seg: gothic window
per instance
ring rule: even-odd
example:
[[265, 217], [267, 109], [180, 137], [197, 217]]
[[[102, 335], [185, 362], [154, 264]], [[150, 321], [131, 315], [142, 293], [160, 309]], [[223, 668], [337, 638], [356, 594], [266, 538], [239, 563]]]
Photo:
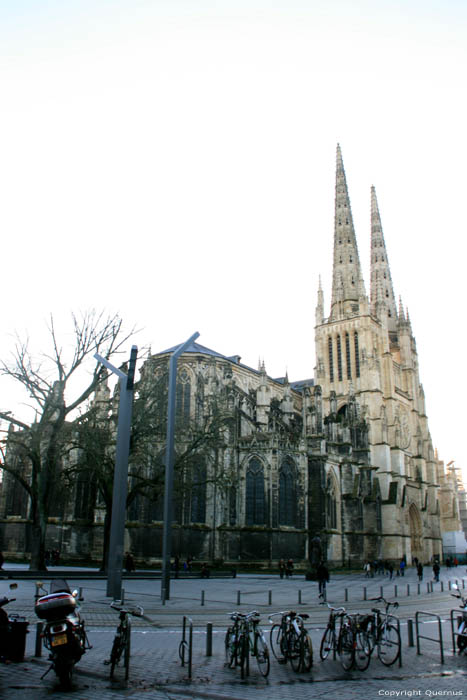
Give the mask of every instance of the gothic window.
[[295, 465], [291, 458], [286, 458], [282, 463], [279, 474], [279, 524], [282, 525], [296, 526], [297, 514], [297, 492], [296, 488], [297, 480]]
[[264, 471], [261, 462], [256, 458], [252, 458], [249, 462], [246, 474], [246, 525], [264, 525], [266, 521], [265, 494]]
[[200, 457], [192, 468], [191, 478], [192, 482], [191, 491], [191, 499], [190, 510], [191, 514], [190, 521], [194, 523], [205, 523], [206, 517], [206, 466], [204, 458]]
[[355, 363], [356, 377], [359, 378], [360, 376], [360, 369], [359, 348], [359, 341], [358, 334], [356, 331], [354, 334], [354, 341], [355, 359]]
[[229, 494], [229, 524], [232, 526], [236, 525], [237, 513], [237, 491], [235, 486], [231, 486]]
[[336, 491], [334, 481], [332, 478], [328, 478], [326, 496], [326, 524], [328, 528], [333, 529], [337, 529], [337, 506]]
[[92, 520], [95, 500], [96, 490], [94, 475], [89, 476], [85, 473], [79, 473], [76, 484], [75, 500], [74, 507], [74, 517], [77, 519], [81, 519]]
[[338, 376], [338, 380], [341, 381], [343, 377], [342, 376], [342, 361], [341, 342], [341, 338], [339, 334], [337, 337], [337, 358]]
[[333, 353], [332, 340], [330, 336], [328, 339], [328, 347], [329, 365], [330, 381], [333, 382], [334, 380]]
[[176, 389], [176, 419], [179, 425], [187, 426], [190, 416], [191, 385], [189, 376], [186, 370], [184, 368], [178, 375]]
[[352, 374], [351, 373], [351, 366], [350, 345], [350, 341], [349, 334], [347, 331], [345, 334], [346, 362], [347, 374], [347, 379], [351, 379]]
[[349, 257], [349, 262], [352, 263], [353, 261], [353, 259], [351, 255]]
[[379, 495], [376, 500], [376, 528], [378, 532], [382, 532], [382, 512], [381, 499]]

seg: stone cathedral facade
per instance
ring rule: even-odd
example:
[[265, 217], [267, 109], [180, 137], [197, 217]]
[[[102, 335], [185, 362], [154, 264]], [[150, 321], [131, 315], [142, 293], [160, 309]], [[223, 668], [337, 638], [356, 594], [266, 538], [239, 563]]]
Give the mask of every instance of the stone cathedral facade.
[[[205, 411], [211, 397], [222, 397], [235, 419], [226, 428], [222, 447], [199, 460], [190, 492], [176, 505], [172, 553], [207, 561], [272, 563], [291, 556], [296, 563], [314, 562], [321, 556], [333, 565], [359, 565], [365, 559], [399, 560], [404, 554], [409, 562], [416, 557], [425, 563], [442, 554], [443, 515], [439, 500], [440, 464], [432, 445], [419, 373], [416, 345], [407, 311], [396, 301], [375, 190], [371, 188], [371, 270], [369, 295], [365, 290], [341, 151], [337, 148], [333, 274], [330, 309], [325, 308], [323, 290], [318, 290], [315, 333], [316, 361], [314, 377], [298, 381], [269, 377], [263, 361], [257, 370], [243, 365], [239, 356], [228, 357], [194, 342], [179, 359], [177, 391], [178, 413], [195, 419]], [[161, 504], [136, 499], [128, 513], [125, 549], [131, 549], [136, 557], [152, 562], [161, 558], [162, 514]], [[91, 513], [92, 523], [76, 522], [72, 506], [59, 525], [61, 550], [80, 556], [99, 556], [102, 514], [96, 501]], [[142, 366], [140, 382], [149, 387], [165, 369], [172, 350], [152, 355]], [[0, 505], [0, 517], [9, 518], [5, 492]], [[221, 484], [214, 477], [220, 470], [230, 476], [227, 484]]]

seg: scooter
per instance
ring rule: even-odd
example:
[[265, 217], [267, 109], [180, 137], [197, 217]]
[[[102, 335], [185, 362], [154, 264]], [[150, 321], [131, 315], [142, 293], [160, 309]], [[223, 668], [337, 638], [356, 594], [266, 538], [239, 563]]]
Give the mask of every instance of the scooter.
[[457, 647], [460, 655], [464, 650], [467, 654], [467, 598], [462, 595], [456, 583], [452, 587], [457, 591], [451, 595], [461, 600], [460, 608], [462, 609], [462, 616], [457, 616], [457, 628], [456, 633], [457, 643]]
[[[42, 679], [53, 669], [57, 675], [62, 686], [66, 689], [71, 689], [73, 671], [75, 664], [79, 661], [86, 650], [91, 648], [85, 629], [85, 624], [79, 614], [79, 607], [76, 599], [78, 594], [77, 590], [72, 592], [64, 579], [58, 579], [51, 582], [50, 593], [37, 599], [35, 605], [35, 612], [40, 619], [45, 620], [45, 628], [42, 634], [43, 643], [50, 653], [49, 658], [52, 666], [43, 674]], [[41, 584], [36, 584], [39, 590]]]

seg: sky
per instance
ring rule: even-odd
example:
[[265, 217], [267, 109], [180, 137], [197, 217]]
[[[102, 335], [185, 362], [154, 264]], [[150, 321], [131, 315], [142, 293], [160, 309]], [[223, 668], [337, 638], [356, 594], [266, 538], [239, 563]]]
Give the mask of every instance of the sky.
[[[141, 329], [133, 342], [157, 352], [177, 344], [199, 331], [199, 343], [256, 368], [261, 357], [269, 375], [301, 379], [314, 375], [314, 322], [319, 276], [325, 292], [325, 313], [329, 313], [333, 238], [336, 144], [341, 144], [364, 278], [369, 292], [370, 188], [375, 185], [396, 295], [408, 309], [416, 339], [432, 439], [441, 459], [467, 468], [463, 413], [464, 320], [466, 253], [465, 187], [467, 92], [465, 88], [467, 5], [463, 0], [352, 0], [73, 0], [63, 1], [5, 0], [0, 5], [0, 219], [3, 295], [0, 353], [7, 360], [16, 333], [29, 336], [32, 348], [43, 349], [45, 323], [52, 312], [60, 329], [71, 312], [95, 308], [119, 312], [128, 325]], [[21, 398], [6, 379], [0, 379], [0, 408], [22, 412]]]

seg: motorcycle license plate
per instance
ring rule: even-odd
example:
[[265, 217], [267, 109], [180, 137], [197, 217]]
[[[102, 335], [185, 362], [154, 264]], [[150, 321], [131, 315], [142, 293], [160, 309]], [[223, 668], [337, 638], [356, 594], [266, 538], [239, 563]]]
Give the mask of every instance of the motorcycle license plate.
[[65, 634], [58, 634], [60, 635], [55, 635], [52, 640], [51, 644], [53, 647], [56, 646], [62, 645], [67, 643], [67, 635]]

